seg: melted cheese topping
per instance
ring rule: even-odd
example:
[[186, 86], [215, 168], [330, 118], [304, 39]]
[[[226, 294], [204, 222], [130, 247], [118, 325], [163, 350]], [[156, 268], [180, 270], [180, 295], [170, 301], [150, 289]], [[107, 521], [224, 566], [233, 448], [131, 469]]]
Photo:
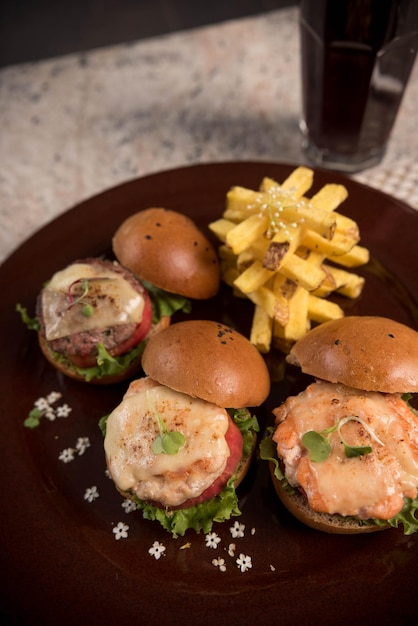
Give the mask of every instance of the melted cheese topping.
[[[292, 486], [301, 486], [305, 491], [311, 508], [319, 512], [336, 513], [346, 516], [356, 516], [362, 519], [372, 518], [387, 519], [395, 515], [403, 508], [403, 496], [413, 498], [417, 497], [418, 477], [418, 420], [398, 394], [383, 394], [371, 392], [362, 392], [339, 385], [319, 382], [309, 386], [306, 391], [296, 397], [288, 398], [284, 404], [275, 411], [278, 426], [273, 438], [277, 445], [278, 455], [285, 461], [286, 477]], [[350, 459], [345, 455], [343, 445], [337, 432], [333, 432], [330, 439], [331, 455], [323, 462], [314, 462], [310, 460], [308, 452], [301, 442], [302, 435], [309, 430], [320, 432], [347, 416], [356, 416], [364, 420], [384, 445], [379, 444], [358, 421], [350, 421], [342, 427], [341, 434], [349, 446], [371, 446], [372, 453]]]
[[[120, 274], [100, 265], [95, 265], [83, 263], [75, 263], [55, 274], [42, 292], [42, 308], [45, 327], [46, 340], [50, 341], [73, 334], [100, 328], [105, 328], [126, 323], [141, 323], [144, 306], [144, 298]], [[84, 315], [82, 311], [85, 304], [90, 304], [93, 308], [93, 314], [89, 316]], [[87, 279], [87, 293], [83, 296], [83, 288], [81, 283], [82, 279]], [[79, 297], [80, 301], [76, 302]]]
[[[212, 404], [174, 391], [148, 378], [143, 378], [132, 383], [119, 406], [108, 416], [104, 446], [109, 470], [118, 489], [122, 491], [131, 490], [142, 500], [158, 502], [165, 506], [178, 506], [187, 500], [198, 496], [222, 474], [230, 453], [225, 438], [229, 423], [227, 411]], [[185, 436], [186, 442], [175, 455], [163, 454], [155, 455], [152, 450], [153, 442], [159, 434], [158, 414], [169, 431], [179, 431]]]

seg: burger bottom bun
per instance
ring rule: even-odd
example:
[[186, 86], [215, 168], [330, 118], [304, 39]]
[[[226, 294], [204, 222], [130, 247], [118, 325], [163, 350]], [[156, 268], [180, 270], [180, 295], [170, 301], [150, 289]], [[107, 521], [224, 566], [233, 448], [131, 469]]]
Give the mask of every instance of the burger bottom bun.
[[337, 514], [320, 513], [313, 510], [309, 507], [308, 500], [301, 493], [297, 491], [290, 493], [283, 487], [282, 482], [274, 475], [275, 466], [271, 461], [269, 464], [270, 474], [276, 493], [284, 506], [294, 517], [304, 524], [314, 529], [331, 534], [361, 534], [375, 532], [389, 528], [389, 525], [364, 524], [352, 517], [344, 517]]
[[[51, 351], [45, 338], [41, 333], [38, 333], [38, 339], [40, 348], [44, 356], [51, 365], [67, 377], [89, 384], [100, 385], [104, 385], [115, 384], [129, 379], [138, 373], [141, 368], [142, 350], [138, 354], [132, 361], [129, 366], [118, 374], [93, 378], [89, 381], [72, 366], [70, 362], [57, 360], [53, 351]], [[145, 343], [154, 335], [170, 325], [171, 318], [168, 316], [164, 316], [152, 328], [145, 339]]]

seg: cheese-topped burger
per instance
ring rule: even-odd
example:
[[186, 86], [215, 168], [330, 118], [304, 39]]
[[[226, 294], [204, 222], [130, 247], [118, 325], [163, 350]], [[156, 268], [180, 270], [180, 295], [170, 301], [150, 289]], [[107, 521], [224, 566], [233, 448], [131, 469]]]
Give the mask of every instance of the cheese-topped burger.
[[54, 274], [41, 291], [37, 299], [35, 327], [37, 331], [41, 350], [50, 363], [67, 376], [80, 380], [96, 383], [115, 383], [132, 376], [140, 367], [141, 356], [146, 341], [154, 333], [169, 325], [171, 315], [176, 309], [189, 304], [182, 296], [175, 301], [170, 295], [170, 304], [157, 302], [154, 294], [150, 294], [137, 277], [118, 263], [97, 258], [87, 258], [75, 262]]
[[163, 208], [148, 208], [129, 216], [119, 227], [115, 233], [112, 242], [114, 254], [120, 263], [132, 271], [144, 281], [148, 281], [161, 289], [198, 300], [211, 298], [218, 292], [220, 281], [220, 268], [216, 251], [208, 239], [191, 218], [181, 213]]
[[183, 535], [187, 529], [209, 532], [214, 521], [221, 522], [240, 513], [235, 489], [247, 471], [255, 445], [258, 422], [248, 409], [261, 404], [267, 397], [270, 387], [269, 373], [261, 355], [246, 338], [231, 328], [213, 321], [192, 320], [172, 325], [151, 338], [143, 353], [142, 366], [147, 376], [131, 383], [120, 405], [106, 418], [104, 447], [109, 472], [119, 492], [134, 501], [146, 519], [157, 520], [174, 536]]
[[300, 394], [289, 398], [273, 412], [276, 418], [272, 436], [262, 442], [262, 458], [269, 459], [274, 486], [282, 502], [299, 520], [316, 529], [334, 533], [360, 533], [403, 525], [405, 534], [410, 534], [418, 530], [418, 520], [415, 516], [418, 505], [418, 414], [410, 405], [411, 395], [418, 391], [418, 333], [407, 326], [385, 318], [353, 316], [319, 325], [295, 344], [288, 356], [288, 361], [317, 379]]

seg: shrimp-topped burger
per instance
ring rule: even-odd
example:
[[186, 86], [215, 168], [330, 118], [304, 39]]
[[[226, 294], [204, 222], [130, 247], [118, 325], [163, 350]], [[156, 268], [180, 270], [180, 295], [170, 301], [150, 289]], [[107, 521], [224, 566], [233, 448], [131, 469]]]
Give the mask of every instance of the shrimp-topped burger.
[[261, 354], [243, 335], [223, 324], [206, 320], [191, 320], [173, 324], [152, 337], [146, 345], [142, 358], [142, 367], [146, 376], [132, 382], [121, 402], [102, 423], [105, 435], [104, 446], [108, 470], [119, 492], [133, 501], [142, 512], [145, 519], [156, 520], [175, 537], [184, 535], [187, 530], [209, 532], [214, 522], [221, 522], [240, 514], [236, 489], [247, 472], [255, 447], [259, 421], [248, 408], [262, 404], [269, 394], [270, 379], [267, 367]]
[[294, 516], [307, 525], [326, 532], [343, 534], [368, 532], [403, 525], [404, 533], [411, 534], [418, 529], [418, 520], [415, 515], [418, 508], [418, 414], [411, 404], [412, 395], [418, 392], [418, 333], [407, 326], [385, 318], [352, 316], [322, 324], [312, 330], [296, 343], [286, 360], [317, 380], [296, 396], [288, 397], [283, 404], [274, 410], [275, 424], [271, 434], [261, 444], [262, 458], [269, 460], [273, 483], [280, 500]]

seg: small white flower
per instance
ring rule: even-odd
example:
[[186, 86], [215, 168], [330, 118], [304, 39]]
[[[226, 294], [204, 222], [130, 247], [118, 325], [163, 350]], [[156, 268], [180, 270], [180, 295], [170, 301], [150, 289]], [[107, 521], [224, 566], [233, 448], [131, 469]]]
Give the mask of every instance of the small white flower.
[[271, 564], [270, 563], [270, 568], [272, 572], [276, 571], [276, 568]]
[[129, 527], [128, 525], [123, 523], [124, 522], [120, 522], [113, 528], [113, 532], [116, 540], [120, 540], [122, 538], [126, 538], [128, 537], [128, 533]]
[[53, 391], [49, 393], [46, 398], [47, 401], [50, 405], [55, 403], [56, 401], [62, 397], [62, 394], [59, 392]]
[[219, 559], [214, 559], [212, 560], [212, 564], [216, 567], [218, 567], [220, 571], [225, 572], [226, 570], [225, 560], [222, 558], [217, 558]]
[[158, 542], [159, 541], [154, 541], [153, 545], [152, 546], [148, 551], [150, 555], [154, 556], [155, 560], [159, 560], [161, 556], [162, 556], [166, 549], [166, 548], [163, 544]]
[[106, 477], [110, 479], [111, 479], [111, 475], [109, 469], [106, 468], [105, 473]]
[[56, 414], [53, 408], [49, 407], [45, 410], [44, 415], [49, 421], [55, 421], [56, 417]]
[[88, 447], [90, 447], [90, 441], [88, 437], [79, 437], [77, 440], [76, 446], [76, 450], [77, 450], [79, 455], [83, 455]]
[[134, 502], [128, 499], [125, 499], [122, 503], [121, 505], [122, 507], [125, 511], [125, 513], [130, 513], [136, 510], [136, 506]]
[[56, 408], [56, 415], [59, 417], [67, 418], [71, 412], [72, 411], [71, 407], [67, 404], [66, 403]]
[[242, 553], [241, 552], [239, 556], [236, 560], [238, 567], [241, 571], [241, 572], [245, 572], [249, 569], [252, 568], [252, 562], [251, 557]]
[[207, 547], [212, 549], [216, 549], [221, 540], [221, 538], [214, 532], [213, 532], [206, 535], [205, 538], [206, 545]]
[[88, 502], [92, 502], [99, 497], [99, 493], [96, 485], [91, 487], [87, 488], [84, 494], [84, 499], [88, 501]]
[[232, 557], [235, 556], [236, 544], [234, 543], [230, 543], [228, 547], [228, 555]]
[[235, 521], [233, 526], [231, 527], [230, 528], [230, 532], [233, 538], [240, 538], [244, 537], [245, 525], [241, 524], [237, 521]]
[[40, 397], [42, 398], [38, 398], [34, 403], [34, 406], [41, 411], [44, 411], [48, 409], [49, 408], [49, 404], [46, 398]]
[[74, 448], [67, 448], [63, 450], [62, 450], [58, 458], [64, 463], [66, 463], [70, 462], [74, 460], [74, 456], [75, 450]]

